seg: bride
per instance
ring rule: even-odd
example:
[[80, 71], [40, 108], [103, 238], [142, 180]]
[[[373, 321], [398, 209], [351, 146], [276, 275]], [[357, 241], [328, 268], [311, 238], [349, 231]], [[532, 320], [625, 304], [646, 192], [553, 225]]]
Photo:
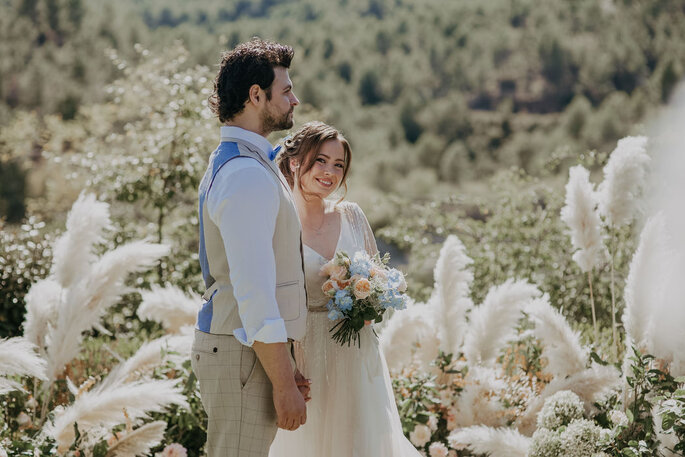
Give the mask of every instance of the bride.
[[311, 397], [307, 409], [307, 422], [296, 431], [279, 430], [270, 450], [269, 457], [420, 457], [419, 453], [403, 434], [385, 359], [380, 351], [379, 341], [369, 324], [360, 331], [361, 345], [342, 346], [332, 340], [329, 330], [334, 323], [328, 319], [326, 305], [328, 299], [320, 289], [325, 279], [319, 273], [321, 267], [331, 259], [336, 251], [343, 250], [351, 255], [365, 249], [371, 256], [377, 252], [375, 239], [364, 214], [356, 203], [325, 200], [340, 186], [344, 187], [351, 160], [351, 149], [346, 139], [335, 128], [320, 122], [309, 122], [286, 141], [279, 157], [279, 167], [291, 186], [302, 225], [304, 263], [309, 313], [306, 335], [296, 357], [298, 368], [311, 382]]

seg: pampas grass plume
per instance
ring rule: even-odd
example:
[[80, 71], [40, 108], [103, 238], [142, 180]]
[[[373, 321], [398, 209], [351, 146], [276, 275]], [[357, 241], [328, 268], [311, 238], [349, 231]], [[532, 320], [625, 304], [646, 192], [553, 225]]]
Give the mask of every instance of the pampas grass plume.
[[508, 428], [493, 428], [485, 426], [473, 426], [456, 430], [449, 435], [448, 441], [453, 448], [458, 449], [467, 447], [476, 454], [483, 454], [492, 457], [526, 457], [530, 444], [530, 438], [521, 434], [516, 430]]
[[451, 235], [445, 240], [434, 271], [435, 285], [435, 293], [430, 302], [433, 308], [435, 321], [441, 348], [446, 353], [458, 353], [460, 347], [464, 337], [465, 321], [465, 312], [473, 306], [469, 295], [474, 276], [470, 268], [473, 261], [466, 253], [466, 249], [458, 237]]
[[118, 301], [121, 295], [128, 290], [124, 287], [124, 279], [131, 273], [143, 271], [154, 265], [159, 258], [167, 254], [169, 250], [169, 246], [137, 241], [119, 247], [105, 254], [93, 264], [88, 273], [82, 280], [68, 290], [64, 302], [59, 310], [56, 324], [49, 329], [47, 340], [48, 373], [53, 379], [60, 375], [66, 365], [78, 354], [83, 332], [95, 326], [106, 310]]
[[507, 340], [514, 336], [514, 328], [525, 305], [533, 299], [541, 295], [537, 288], [525, 281], [514, 281], [510, 279], [498, 286], [491, 288], [481, 305], [472, 309], [464, 342], [463, 351], [470, 366], [481, 364], [486, 365], [494, 361], [499, 351]]
[[72, 207], [67, 218], [66, 231], [55, 243], [51, 275], [64, 287], [68, 287], [85, 275], [94, 258], [93, 245], [102, 241], [102, 232], [110, 223], [109, 205], [107, 203], [99, 202], [93, 194], [88, 194], [84, 192], [78, 198]]
[[546, 369], [556, 377], [565, 377], [581, 371], [585, 369], [588, 358], [587, 352], [581, 345], [578, 333], [573, 331], [564, 316], [550, 305], [548, 296], [534, 300], [525, 308], [535, 323], [534, 334], [543, 344], [543, 356], [549, 361]]
[[636, 215], [638, 208], [639, 194], [645, 185], [647, 168], [650, 158], [646, 151], [647, 137], [639, 136], [637, 137], [627, 137], [619, 140], [604, 169], [604, 180], [600, 185], [598, 190], [600, 214], [604, 216], [608, 225], [614, 227], [620, 227], [631, 222]]
[[48, 331], [49, 325], [55, 322], [63, 288], [56, 280], [49, 278], [40, 280], [33, 284], [25, 297], [26, 308], [26, 312], [23, 324], [25, 338], [38, 347], [40, 351], [44, 351], [45, 343], [45, 336]]
[[418, 363], [420, 367], [427, 371], [434, 371], [434, 367], [431, 368], [430, 364], [438, 354], [439, 348], [439, 341], [433, 327], [433, 322], [430, 318], [430, 308], [424, 303], [411, 303], [406, 309], [399, 312], [395, 312], [390, 318], [380, 334], [380, 345], [390, 370], [399, 370], [414, 363]]
[[569, 173], [569, 180], [566, 186], [566, 196], [565, 205], [561, 211], [561, 219], [568, 226], [574, 251], [573, 258], [584, 273], [595, 268], [602, 259], [604, 252], [604, 247], [602, 243], [601, 226], [601, 220], [596, 208], [597, 204], [593, 187], [589, 179], [589, 172], [581, 165], [570, 168]]
[[45, 361], [36, 354], [34, 345], [22, 337], [15, 337], [13, 338], [0, 340], [0, 377], [0, 395], [13, 390], [22, 390], [23, 388], [20, 384], [3, 377], [5, 376], [29, 376], [41, 379], [46, 379], [45, 371], [46, 367]]
[[187, 408], [188, 404], [182, 391], [175, 380], [148, 380], [146, 381], [120, 385], [105, 390], [95, 389], [84, 393], [69, 406], [56, 412], [53, 423], [47, 423], [43, 430], [46, 435], [56, 439], [59, 452], [64, 452], [71, 444], [75, 437], [73, 424], [77, 422], [82, 432], [94, 427], [103, 427], [107, 429], [126, 422], [128, 417], [134, 422], [145, 417], [148, 412], [161, 412], [170, 405], [176, 405]]
[[96, 389], [103, 390], [130, 382], [137, 377], [144, 375], [160, 365], [166, 360], [172, 360], [180, 362], [189, 358], [192, 341], [192, 335], [188, 334], [184, 335], [166, 336], [144, 343], [130, 358], [113, 368], [108, 375]]
[[171, 333], [178, 333], [182, 327], [195, 324], [197, 314], [199, 307], [199, 300], [197, 300], [177, 287], [173, 286], [162, 287], [158, 286], [153, 286], [151, 290], [141, 292], [142, 301], [136, 313], [140, 319], [155, 321], [161, 323], [166, 330]]
[[[627, 340], [642, 350], [653, 351], [652, 339], [648, 333], [649, 324], [654, 309], [662, 299], [664, 271], [668, 270], [663, 263], [664, 253], [667, 249], [664, 219], [661, 214], [657, 214], [648, 220], [641, 233], [638, 247], [632, 258], [624, 292], [626, 306], [622, 318], [627, 335]], [[628, 346], [626, 355], [630, 356], [632, 352]]]
[[149, 454], [151, 449], [159, 445], [164, 438], [164, 434], [167, 425], [165, 421], [155, 421], [144, 425], [134, 430], [127, 433], [111, 445], [105, 457], [135, 457]]

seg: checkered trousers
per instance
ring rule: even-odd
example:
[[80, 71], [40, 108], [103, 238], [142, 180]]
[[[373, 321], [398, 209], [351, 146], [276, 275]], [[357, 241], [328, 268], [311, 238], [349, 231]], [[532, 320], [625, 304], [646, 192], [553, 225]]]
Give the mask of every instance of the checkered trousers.
[[191, 354], [192, 368], [199, 381], [201, 401], [208, 415], [207, 442], [205, 448], [208, 457], [268, 457], [269, 448], [277, 431], [277, 419], [272, 394], [272, 385], [252, 348], [242, 345], [232, 336], [205, 333], [196, 329]]

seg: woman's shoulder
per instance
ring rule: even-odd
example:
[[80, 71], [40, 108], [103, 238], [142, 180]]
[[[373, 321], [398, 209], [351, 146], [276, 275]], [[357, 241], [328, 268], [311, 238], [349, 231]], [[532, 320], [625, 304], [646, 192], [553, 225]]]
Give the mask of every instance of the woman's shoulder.
[[360, 206], [355, 202], [345, 200], [335, 204], [335, 208], [340, 212], [344, 214], [351, 215], [362, 215], [364, 214]]

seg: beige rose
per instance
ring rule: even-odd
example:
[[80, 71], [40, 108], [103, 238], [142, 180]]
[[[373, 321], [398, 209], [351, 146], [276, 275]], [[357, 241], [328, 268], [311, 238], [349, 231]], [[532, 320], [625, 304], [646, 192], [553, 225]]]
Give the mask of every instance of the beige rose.
[[340, 280], [344, 280], [348, 273], [348, 269], [344, 266], [334, 265], [330, 270], [330, 278], [333, 279]]
[[322, 266], [319, 272], [320, 276], [330, 276], [332, 268], [335, 266], [334, 260], [331, 260]]
[[365, 299], [370, 295], [371, 291], [371, 285], [369, 281], [365, 278], [361, 278], [354, 283], [353, 290], [354, 295], [358, 299]]
[[323, 283], [322, 288], [323, 293], [328, 296], [334, 296], [337, 289], [334, 281], [329, 279]]
[[369, 274], [371, 278], [375, 278], [377, 277], [382, 280], [388, 279], [387, 278], [387, 276], [385, 272], [382, 268], [374, 267], [373, 266], [370, 270]]

